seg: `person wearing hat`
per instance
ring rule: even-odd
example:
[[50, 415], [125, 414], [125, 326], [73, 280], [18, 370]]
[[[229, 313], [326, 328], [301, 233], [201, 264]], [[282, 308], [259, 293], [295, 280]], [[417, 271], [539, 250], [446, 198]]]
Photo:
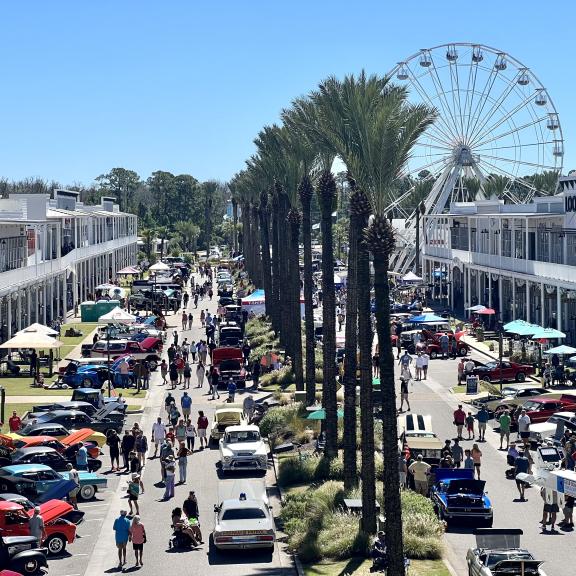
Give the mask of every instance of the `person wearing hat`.
[[166, 501], [174, 496], [175, 472], [175, 459], [173, 454], [171, 454], [166, 457], [164, 469], [165, 471], [165, 492], [163, 497]]
[[387, 568], [388, 557], [387, 554], [387, 548], [385, 532], [383, 531], [379, 531], [372, 547], [371, 555], [373, 559], [374, 563], [374, 568], [379, 569], [383, 569]]
[[38, 542], [38, 546], [40, 546], [42, 542], [46, 537], [46, 533], [45, 528], [44, 521], [40, 513], [40, 507], [36, 506], [34, 509], [33, 516], [29, 519], [28, 523], [30, 532], [30, 535], [36, 538]]
[[70, 503], [74, 509], [78, 510], [77, 495], [80, 489], [80, 483], [79, 474], [72, 464], [73, 463], [68, 463], [66, 466], [69, 477], [69, 479], [75, 483], [76, 487], [69, 492], [68, 497]]
[[131, 523], [127, 516], [127, 510], [121, 510], [119, 517], [114, 520], [113, 529], [115, 533], [115, 537], [116, 545], [118, 550], [119, 568], [126, 564], [126, 548], [128, 543], [130, 531]]
[[136, 511], [136, 514], [140, 514], [139, 505], [138, 503], [139, 495], [144, 493], [144, 486], [142, 482], [140, 474], [137, 473], [133, 473], [130, 480], [128, 484], [128, 499], [130, 510], [130, 515], [134, 514], [133, 513], [133, 504]]

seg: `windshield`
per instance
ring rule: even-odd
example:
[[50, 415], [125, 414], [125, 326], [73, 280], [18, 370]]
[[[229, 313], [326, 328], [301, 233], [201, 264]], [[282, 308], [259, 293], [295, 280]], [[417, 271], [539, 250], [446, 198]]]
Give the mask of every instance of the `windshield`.
[[222, 518], [222, 520], [244, 520], [265, 519], [266, 517], [264, 511], [258, 508], [241, 508], [237, 509], [229, 509], [224, 511]]
[[533, 558], [531, 554], [527, 552], [510, 551], [508, 552], [502, 552], [490, 553], [488, 558], [487, 565], [490, 569], [500, 562], [507, 560], [532, 560]]
[[540, 409], [541, 405], [539, 402], [529, 401], [522, 405], [524, 409], [528, 411], [532, 411]]
[[230, 444], [248, 442], [258, 442], [260, 439], [260, 434], [256, 431], [244, 431], [240, 432], [233, 432], [227, 434], [227, 442]]
[[496, 367], [498, 366], [497, 362], [489, 362], [485, 364], [485, 368], [490, 369], [498, 368]]

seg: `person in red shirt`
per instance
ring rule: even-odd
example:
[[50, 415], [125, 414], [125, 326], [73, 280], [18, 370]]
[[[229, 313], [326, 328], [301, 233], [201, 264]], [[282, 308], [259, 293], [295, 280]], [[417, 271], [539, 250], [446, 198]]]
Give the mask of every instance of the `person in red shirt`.
[[466, 418], [466, 412], [462, 409], [462, 405], [458, 405], [458, 409], [454, 411], [453, 416], [454, 425], [457, 427], [457, 436], [458, 440], [463, 440], [462, 433]]
[[9, 420], [9, 427], [11, 432], [16, 432], [21, 429], [22, 425], [22, 422], [16, 411], [14, 411], [11, 418]]
[[197, 422], [197, 428], [198, 436], [200, 440], [200, 450], [208, 447], [207, 431], [208, 425], [208, 418], [205, 416], [203, 411], [199, 411], [199, 416]]

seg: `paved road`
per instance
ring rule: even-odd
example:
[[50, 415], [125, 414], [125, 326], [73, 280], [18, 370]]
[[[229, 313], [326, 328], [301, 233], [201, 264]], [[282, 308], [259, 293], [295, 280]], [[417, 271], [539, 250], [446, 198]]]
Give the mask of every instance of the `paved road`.
[[[532, 552], [536, 558], [546, 561], [544, 567], [549, 576], [572, 576], [575, 572], [573, 566], [566, 562], [566, 551], [573, 549], [575, 538], [574, 533], [558, 530], [557, 534], [542, 533], [539, 524], [542, 512], [542, 502], [537, 488], [532, 488], [527, 491], [528, 502], [517, 501], [518, 493], [514, 482], [505, 478], [504, 472], [506, 468], [506, 453], [498, 450], [500, 437], [489, 428], [486, 436], [487, 442], [479, 445], [483, 453], [482, 464], [482, 477], [486, 482], [486, 488], [494, 506], [494, 528], [522, 528], [524, 532], [522, 539], [522, 545]], [[448, 390], [456, 384], [457, 360], [443, 360], [437, 359], [430, 362], [429, 377], [428, 382], [414, 382], [411, 397], [412, 411], [432, 415], [433, 428], [440, 438], [453, 438], [456, 430], [452, 424], [452, 411], [457, 407], [458, 401]], [[467, 549], [475, 544], [471, 529], [457, 527], [450, 530], [446, 537], [448, 549], [448, 558], [459, 575], [468, 574], [465, 559]], [[462, 443], [464, 449], [473, 445], [471, 440]], [[474, 358], [486, 360], [479, 355], [473, 353]]]
[[[133, 553], [129, 549], [128, 571], [137, 571], [143, 575], [160, 575], [167, 569], [172, 574], [234, 576], [292, 576], [294, 572], [290, 558], [286, 553], [283, 545], [277, 545], [273, 553], [219, 553], [209, 547], [209, 536], [213, 526], [213, 506], [217, 500], [217, 450], [195, 451], [188, 459], [188, 484], [176, 487], [176, 497], [168, 502], [161, 501], [164, 489], [155, 485], [160, 479], [160, 465], [157, 459], [148, 460], [143, 473], [145, 493], [140, 499], [141, 517], [146, 527], [148, 538], [144, 553], [144, 567], [138, 569], [133, 566]], [[79, 528], [80, 539], [70, 548], [74, 555], [51, 562], [49, 576], [100, 576], [107, 573], [119, 573], [112, 524], [122, 508], [128, 508], [125, 497], [127, 477], [110, 474], [110, 489], [101, 494], [102, 500], [80, 506], [88, 511], [87, 520]], [[203, 534], [206, 545], [192, 551], [174, 552], [169, 550], [171, 511], [175, 506], [181, 506], [190, 489], [194, 489], [198, 496]], [[143, 415], [136, 416], [150, 439], [151, 426], [159, 415], [165, 416], [163, 409], [165, 392], [159, 373], [154, 373], [149, 397]], [[208, 400], [206, 384], [204, 389], [192, 389], [193, 404], [192, 415], [196, 418], [198, 409], [203, 409], [209, 418], [219, 401]], [[200, 308], [194, 312], [196, 328], [181, 333], [178, 318], [169, 318], [169, 324], [176, 324], [180, 337], [197, 340], [203, 336], [199, 324]], [[214, 311], [217, 303], [205, 300], [202, 307]], [[105, 455], [103, 470], [109, 469], [109, 458]], [[178, 390], [173, 393], [178, 399], [183, 392]], [[195, 386], [195, 371], [191, 386]], [[169, 330], [169, 342], [173, 338]], [[243, 401], [240, 393], [237, 400]], [[269, 486], [274, 481], [270, 477]]]

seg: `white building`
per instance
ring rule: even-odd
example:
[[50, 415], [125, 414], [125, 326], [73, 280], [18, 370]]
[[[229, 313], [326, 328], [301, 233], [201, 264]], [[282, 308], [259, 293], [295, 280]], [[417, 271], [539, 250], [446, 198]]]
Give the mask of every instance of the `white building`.
[[0, 341], [6, 341], [17, 331], [35, 322], [48, 324], [58, 317], [65, 315], [94, 292], [94, 287], [115, 277], [116, 271], [125, 266], [136, 264], [137, 216], [121, 212], [112, 198], [101, 198], [101, 205], [87, 206], [78, 201], [78, 192], [55, 190], [53, 200], [47, 195], [30, 194], [12, 195], [7, 199], [0, 199]]
[[505, 204], [500, 200], [486, 200], [468, 203], [456, 203], [451, 205], [449, 214], [427, 215], [424, 220], [423, 276], [432, 285], [434, 297], [445, 297], [449, 306], [461, 314], [470, 306], [481, 304], [495, 309], [503, 323], [519, 318], [548, 327], [555, 327], [567, 333], [566, 343], [576, 344], [576, 175], [560, 178], [559, 192], [556, 196], [538, 197], [530, 205]]

